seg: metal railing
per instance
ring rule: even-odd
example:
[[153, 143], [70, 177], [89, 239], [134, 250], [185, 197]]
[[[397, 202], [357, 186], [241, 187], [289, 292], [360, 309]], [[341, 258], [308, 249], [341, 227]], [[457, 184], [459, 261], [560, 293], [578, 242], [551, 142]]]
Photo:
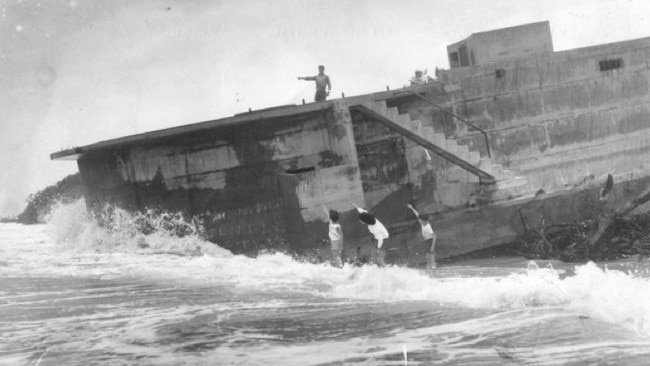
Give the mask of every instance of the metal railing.
[[488, 135], [486, 131], [468, 121], [452, 112], [448, 110], [434, 102], [411, 90], [403, 90], [399, 91], [393, 92], [393, 96], [402, 93], [408, 93], [413, 95], [417, 97], [439, 109], [444, 112], [449, 114], [470, 127], [478, 131], [483, 134], [486, 147], [487, 155], [491, 159], [491, 152]]

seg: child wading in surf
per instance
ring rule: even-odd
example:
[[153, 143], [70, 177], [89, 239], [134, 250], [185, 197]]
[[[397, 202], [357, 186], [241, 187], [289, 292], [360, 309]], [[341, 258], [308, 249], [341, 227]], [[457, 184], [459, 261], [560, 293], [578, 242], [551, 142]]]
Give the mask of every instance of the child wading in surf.
[[417, 210], [411, 204], [407, 204], [407, 207], [414, 213], [418, 220], [421, 226], [421, 232], [424, 242], [426, 248], [429, 248], [426, 257], [427, 265], [427, 269], [431, 269], [436, 268], [435, 255], [435, 246], [437, 237], [430, 224], [428, 220], [428, 215], [424, 214], [419, 214]]
[[343, 237], [342, 229], [339, 223], [339, 213], [334, 210], [329, 210], [323, 205], [323, 209], [329, 218], [329, 236], [331, 244], [331, 265], [337, 267], [342, 267], [342, 259]]
[[374, 257], [376, 258], [375, 263], [379, 266], [385, 266], [385, 257], [386, 251], [382, 248], [383, 246], [384, 240], [390, 238], [387, 230], [381, 222], [373, 215], [361, 208], [355, 206], [358, 212], [358, 216], [360, 221], [368, 226], [369, 231], [373, 236], [375, 247], [373, 250], [375, 254]]

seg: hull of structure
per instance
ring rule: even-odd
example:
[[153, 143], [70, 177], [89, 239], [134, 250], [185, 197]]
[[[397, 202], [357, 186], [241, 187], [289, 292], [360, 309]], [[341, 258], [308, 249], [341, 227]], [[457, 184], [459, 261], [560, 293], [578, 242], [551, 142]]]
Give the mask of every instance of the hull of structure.
[[[444, 257], [497, 245], [514, 239], [522, 230], [520, 211], [534, 222], [542, 215], [550, 222], [576, 218], [590, 210], [581, 209], [595, 202], [599, 186], [610, 173], [616, 182], [614, 200], [620, 204], [646, 187], [650, 173], [650, 39], [638, 40], [440, 71], [438, 82], [394, 92], [387, 92], [253, 113], [94, 144], [55, 155], [77, 158], [89, 209], [111, 204], [133, 210], [152, 208], [180, 211], [203, 222], [208, 239], [237, 253], [253, 254], [269, 248], [327, 258], [327, 221], [320, 204], [341, 212], [346, 256], [369, 255], [370, 234], [357, 219], [352, 205], [367, 207], [390, 229], [388, 260], [394, 263], [415, 263], [423, 259], [418, 224], [405, 205], [413, 200], [421, 212], [429, 214], [438, 238], [437, 256]], [[476, 170], [495, 178], [496, 184], [480, 184]], [[427, 138], [428, 153], [412, 134]], [[464, 122], [483, 128], [485, 136]]]

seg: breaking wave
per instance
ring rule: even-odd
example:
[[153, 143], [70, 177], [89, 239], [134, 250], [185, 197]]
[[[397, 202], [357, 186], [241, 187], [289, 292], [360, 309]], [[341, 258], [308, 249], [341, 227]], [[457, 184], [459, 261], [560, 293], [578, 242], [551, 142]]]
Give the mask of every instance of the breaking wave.
[[143, 213], [132, 213], [115, 207], [105, 206], [96, 216], [105, 224], [101, 225], [86, 211], [84, 200], [79, 200], [72, 204], [56, 206], [48, 218], [48, 228], [57, 243], [71, 248], [84, 249], [93, 249], [99, 251], [138, 251], [142, 253], [165, 253], [181, 255], [197, 255], [208, 254], [222, 256], [232, 256], [230, 252], [202, 239], [203, 228], [196, 222], [185, 218], [182, 214], [148, 210]]
[[419, 300], [477, 308], [514, 309], [533, 307], [563, 307], [584, 315], [632, 329], [645, 336], [650, 336], [650, 282], [647, 277], [647, 266], [633, 274], [622, 271], [602, 268], [591, 262], [583, 265], [575, 266], [575, 275], [563, 277], [560, 272], [552, 268], [538, 268], [533, 262], [527, 268], [504, 276], [492, 277], [459, 277], [464, 272], [462, 268], [450, 270], [441, 269], [439, 273], [447, 277], [437, 278], [423, 275], [416, 270], [405, 268], [380, 269], [375, 267], [363, 267], [352, 275], [349, 282], [339, 284], [333, 291], [333, 296], [361, 299], [376, 299], [384, 301], [407, 301]]
[[[619, 269], [609, 269], [605, 266], [589, 263], [572, 268], [574, 274], [567, 276], [552, 267], [539, 268], [535, 263], [522, 260], [510, 268], [502, 268], [498, 275], [487, 276], [478, 271], [482, 266], [469, 266], [441, 267], [432, 278], [417, 269], [401, 267], [378, 268], [373, 266], [333, 268], [325, 264], [303, 263], [281, 253], [261, 255], [256, 258], [236, 255], [201, 238], [201, 228], [179, 215], [162, 214], [151, 212], [135, 215], [116, 209], [110, 210], [111, 226], [103, 227], [88, 216], [81, 201], [72, 205], [62, 206], [53, 212], [47, 229], [59, 246], [77, 253], [77, 258], [83, 253], [101, 265], [80, 267], [77, 270], [85, 273], [92, 271], [101, 277], [132, 276], [193, 284], [226, 286], [230, 291], [275, 292], [300, 292], [315, 296], [370, 302], [426, 301], [441, 305], [460, 306], [473, 308], [514, 309], [534, 307], [558, 307], [634, 330], [644, 336], [650, 336], [650, 285], [647, 263], [619, 263]], [[75, 265], [71, 259], [66, 274], [75, 274], [68, 269]], [[485, 269], [489, 269], [491, 260], [485, 259]], [[143, 234], [142, 226], [148, 228]]]

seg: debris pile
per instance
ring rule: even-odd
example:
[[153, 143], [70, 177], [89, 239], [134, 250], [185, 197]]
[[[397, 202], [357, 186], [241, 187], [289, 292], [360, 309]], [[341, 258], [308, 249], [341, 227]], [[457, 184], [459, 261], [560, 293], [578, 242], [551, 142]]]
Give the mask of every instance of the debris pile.
[[637, 213], [633, 212], [636, 208], [650, 200], [650, 187], [617, 210], [612, 209], [608, 205], [609, 194], [613, 186], [613, 177], [609, 174], [607, 180], [600, 192], [600, 197], [597, 206], [592, 208], [591, 218], [583, 220], [574, 220], [570, 222], [547, 224], [544, 217], [540, 217], [539, 224], [535, 225], [528, 224], [528, 220], [520, 211], [520, 215], [524, 228], [524, 232], [515, 243], [515, 247], [520, 254], [530, 258], [548, 259], [553, 258], [568, 262], [582, 262], [590, 260], [610, 260], [638, 255], [639, 260], [650, 253], [650, 213]]

